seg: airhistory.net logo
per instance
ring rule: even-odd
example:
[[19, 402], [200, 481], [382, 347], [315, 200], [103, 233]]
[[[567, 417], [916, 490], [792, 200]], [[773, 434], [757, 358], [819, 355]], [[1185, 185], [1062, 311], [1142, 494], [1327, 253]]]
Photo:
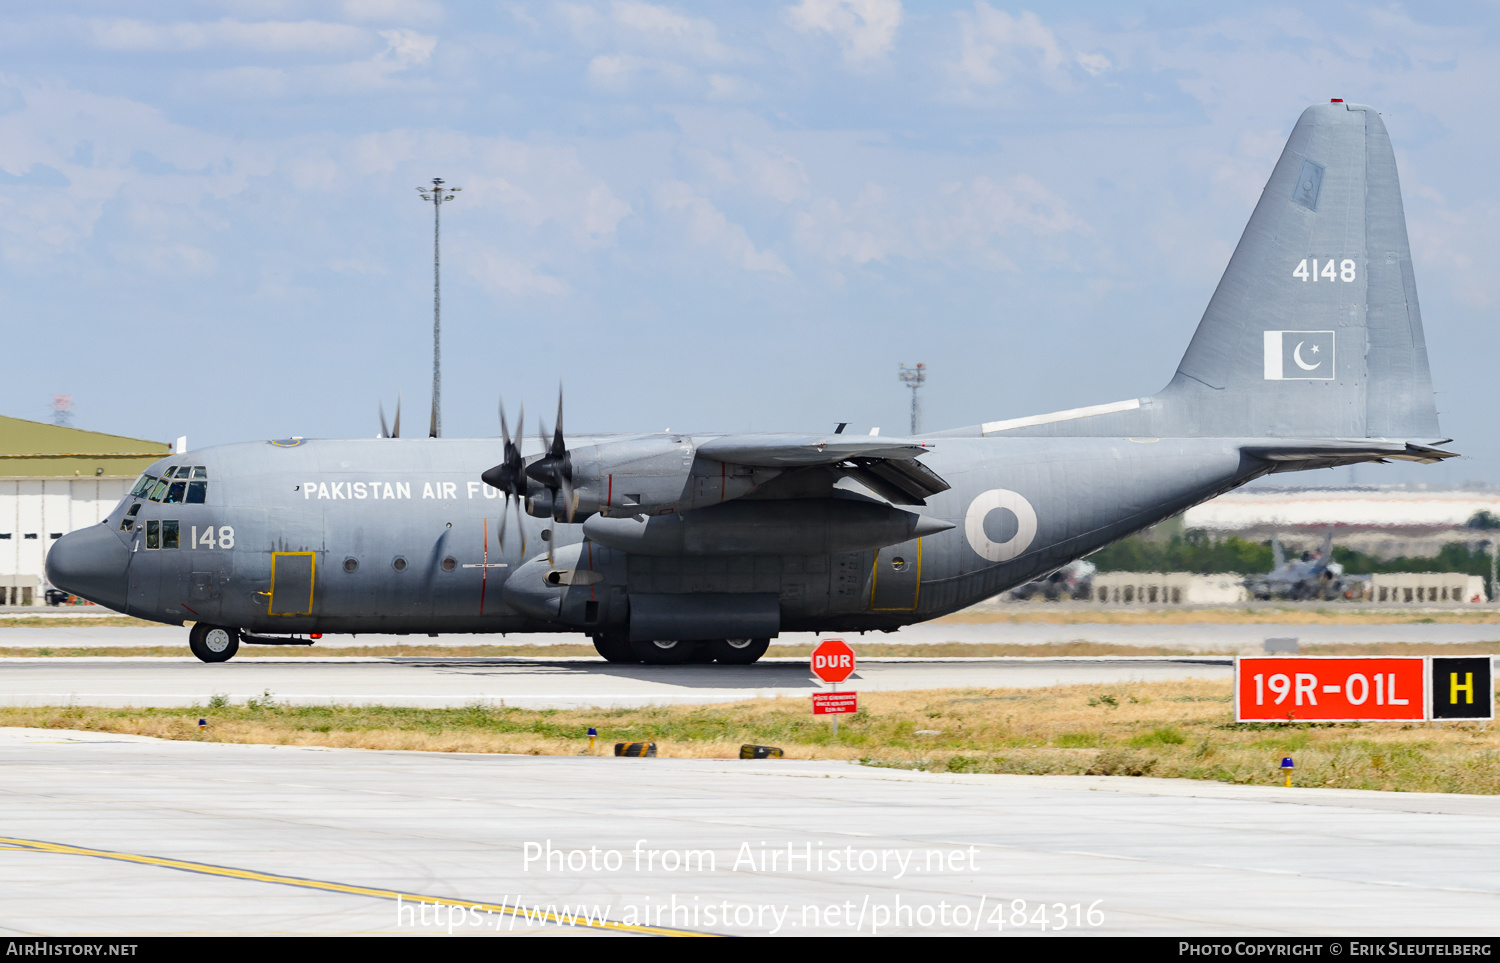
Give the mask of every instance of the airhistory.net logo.
[[1269, 330], [1264, 332], [1264, 379], [1269, 380], [1329, 380], [1334, 378], [1334, 331], [1291, 331]]

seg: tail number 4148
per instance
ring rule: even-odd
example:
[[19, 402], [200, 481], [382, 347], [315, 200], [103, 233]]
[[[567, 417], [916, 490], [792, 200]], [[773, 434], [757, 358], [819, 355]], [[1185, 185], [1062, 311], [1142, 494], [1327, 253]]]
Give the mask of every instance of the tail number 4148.
[[209, 526], [201, 530], [194, 525], [191, 530], [191, 544], [194, 548], [219, 549], [233, 549], [235, 536], [232, 526], [221, 526], [217, 528]]
[[1291, 275], [1295, 278], [1299, 278], [1304, 282], [1317, 282], [1321, 279], [1328, 281], [1355, 282], [1357, 275], [1357, 266], [1355, 261], [1347, 258], [1342, 260], [1328, 259], [1321, 261], [1321, 268], [1319, 258], [1302, 259]]

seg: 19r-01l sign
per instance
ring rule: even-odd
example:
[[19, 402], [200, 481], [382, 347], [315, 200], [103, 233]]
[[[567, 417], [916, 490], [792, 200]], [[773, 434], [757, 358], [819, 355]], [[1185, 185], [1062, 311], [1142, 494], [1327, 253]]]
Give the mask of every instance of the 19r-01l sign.
[[1425, 719], [1425, 660], [1421, 657], [1301, 657], [1281, 658], [1241, 658], [1236, 661], [1236, 720], [1240, 722], [1261, 721], [1331, 722], [1336, 721], [1419, 720]]

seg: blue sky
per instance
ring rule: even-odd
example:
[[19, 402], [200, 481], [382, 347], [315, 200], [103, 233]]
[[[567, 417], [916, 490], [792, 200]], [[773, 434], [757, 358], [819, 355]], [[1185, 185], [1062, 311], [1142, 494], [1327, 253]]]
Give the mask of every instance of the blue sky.
[[[407, 424], [424, 424], [430, 384], [431, 210], [413, 189], [438, 175], [465, 190], [444, 212], [445, 434], [494, 434], [496, 397], [546, 412], [565, 378], [570, 428], [585, 429], [823, 430], [836, 421], [903, 432], [908, 394], [896, 379], [897, 363], [927, 363], [926, 427], [948, 427], [1149, 394], [1168, 381], [1292, 125], [1305, 105], [1338, 97], [1379, 106], [1396, 145], [1443, 427], [1470, 458], [1434, 469], [1359, 468], [1359, 481], [1500, 479], [1500, 442], [1495, 432], [1500, 187], [1495, 186], [1498, 11], [1492, 4], [1012, 4], [829, 0], [764, 3], [446, 3], [433, 0], [104, 4], [53, 2], [0, 7], [0, 304], [10, 364], [0, 387], [0, 412], [45, 420], [53, 393], [73, 393], [78, 426], [199, 445], [264, 437], [373, 435], [378, 401], [404, 393]], [[1348, 470], [1301, 476], [1310, 483], [1349, 479]]]

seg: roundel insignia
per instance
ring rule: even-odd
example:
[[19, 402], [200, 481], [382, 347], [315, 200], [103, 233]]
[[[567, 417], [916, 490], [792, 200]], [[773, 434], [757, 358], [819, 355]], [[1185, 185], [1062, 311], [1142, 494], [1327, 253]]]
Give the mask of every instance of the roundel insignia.
[[[993, 562], [1004, 562], [1019, 556], [1030, 546], [1036, 535], [1038, 522], [1034, 508], [1025, 497], [1014, 491], [1003, 489], [992, 489], [975, 498], [968, 508], [965, 519], [965, 534], [970, 545], [979, 555]], [[1016, 532], [1007, 541], [997, 542], [986, 534], [984, 524], [989, 515], [998, 509], [1005, 509], [1013, 513], [1017, 521]]]

